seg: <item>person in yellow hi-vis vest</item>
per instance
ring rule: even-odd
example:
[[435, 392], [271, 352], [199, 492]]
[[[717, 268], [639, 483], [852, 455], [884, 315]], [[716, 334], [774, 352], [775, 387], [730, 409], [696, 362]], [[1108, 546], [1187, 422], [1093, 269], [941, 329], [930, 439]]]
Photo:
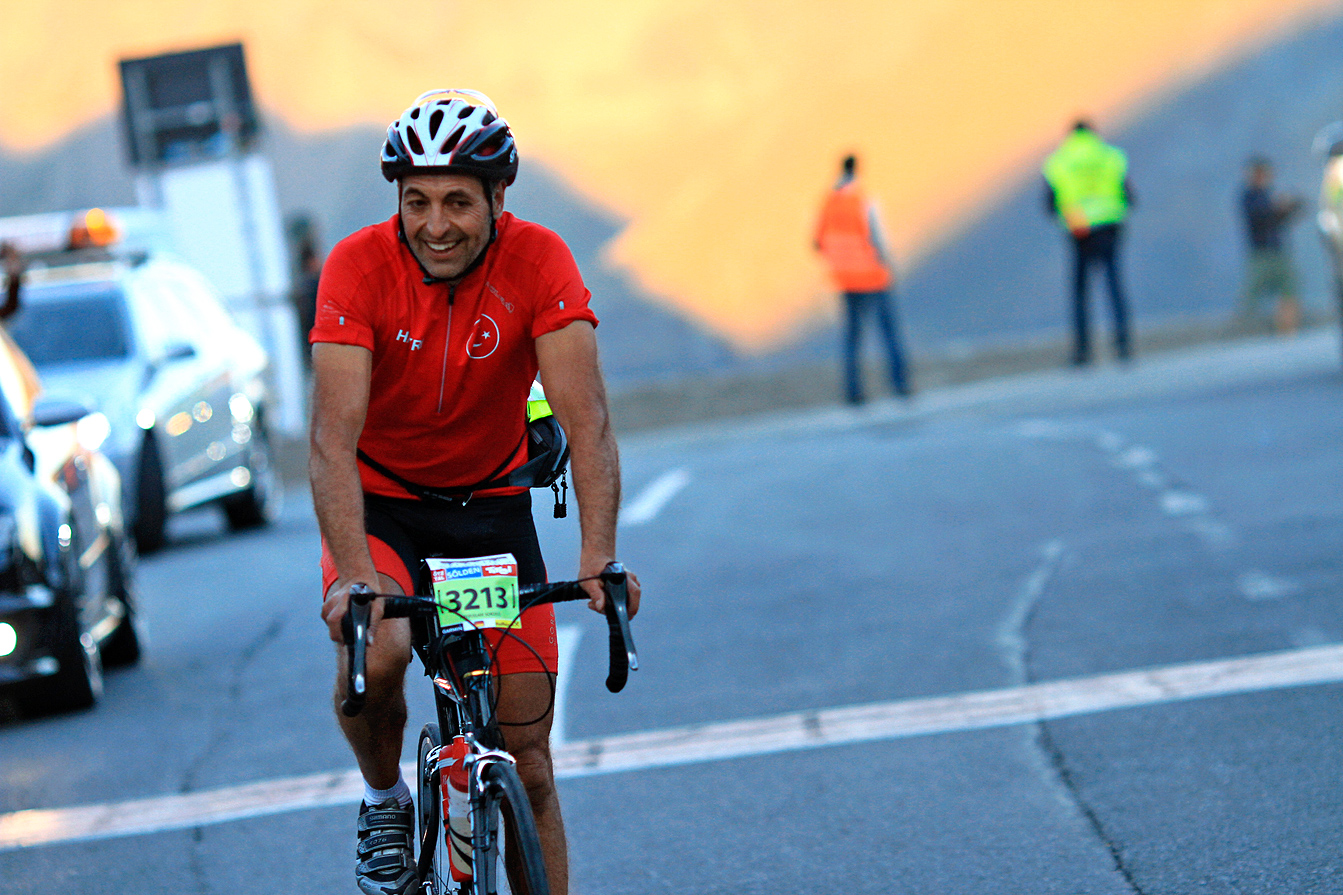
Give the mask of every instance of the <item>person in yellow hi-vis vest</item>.
[[862, 319], [869, 314], [874, 315], [888, 356], [892, 386], [896, 394], [906, 397], [910, 392], [898, 330], [898, 324], [890, 293], [893, 280], [889, 255], [875, 205], [865, 196], [856, 179], [856, 157], [848, 154], [843, 161], [841, 176], [825, 200], [815, 232], [814, 245], [829, 265], [834, 282], [843, 294], [846, 310], [846, 323], [844, 347], [845, 397], [850, 404], [860, 404], [864, 400], [859, 363]]
[[1091, 361], [1087, 297], [1088, 272], [1092, 263], [1100, 263], [1105, 271], [1113, 316], [1115, 353], [1120, 360], [1128, 360], [1131, 355], [1128, 311], [1120, 277], [1118, 255], [1124, 223], [1134, 200], [1128, 177], [1127, 158], [1121, 150], [1102, 141], [1088, 121], [1076, 122], [1071, 133], [1043, 165], [1048, 212], [1057, 219], [1070, 236], [1074, 249], [1073, 286], [1073, 316], [1074, 336], [1072, 364], [1083, 365]]

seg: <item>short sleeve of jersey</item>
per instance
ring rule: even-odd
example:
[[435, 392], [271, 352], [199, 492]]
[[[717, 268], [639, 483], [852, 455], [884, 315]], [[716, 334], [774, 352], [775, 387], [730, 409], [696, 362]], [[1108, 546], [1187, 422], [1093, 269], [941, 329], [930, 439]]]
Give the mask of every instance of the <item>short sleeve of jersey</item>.
[[357, 244], [361, 234], [356, 234], [335, 245], [323, 266], [319, 283], [315, 321], [309, 336], [310, 343], [326, 342], [360, 346], [374, 351], [374, 332], [368, 317], [368, 300], [370, 291], [367, 274], [357, 262], [359, 251]]
[[553, 232], [538, 228], [544, 236], [538, 239], [537, 254], [537, 269], [543, 271], [542, 292], [537, 298], [530, 336], [534, 338], [562, 329], [575, 321], [584, 320], [596, 327], [598, 319], [589, 306], [591, 294], [584, 284], [578, 266], [566, 244]]

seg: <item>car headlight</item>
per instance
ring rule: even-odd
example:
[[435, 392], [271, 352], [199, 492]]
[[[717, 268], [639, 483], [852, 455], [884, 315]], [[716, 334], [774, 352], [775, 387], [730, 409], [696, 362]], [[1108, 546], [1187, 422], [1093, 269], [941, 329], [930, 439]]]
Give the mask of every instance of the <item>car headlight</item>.
[[111, 426], [107, 417], [102, 412], [94, 412], [80, 419], [76, 425], [76, 433], [79, 444], [87, 451], [91, 452], [99, 450], [106, 441], [111, 432]]
[[255, 411], [252, 401], [243, 393], [237, 392], [230, 397], [228, 402], [233, 419], [240, 423], [250, 423], [254, 417]]

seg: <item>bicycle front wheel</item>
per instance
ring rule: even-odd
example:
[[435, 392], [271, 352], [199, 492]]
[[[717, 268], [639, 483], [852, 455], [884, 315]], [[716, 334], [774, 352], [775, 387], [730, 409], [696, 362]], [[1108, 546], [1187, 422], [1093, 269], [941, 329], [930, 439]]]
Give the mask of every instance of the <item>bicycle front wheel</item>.
[[441, 814], [442, 798], [436, 766], [429, 761], [430, 753], [442, 744], [438, 724], [430, 723], [423, 728], [419, 740], [417, 769], [418, 791], [418, 866], [422, 882], [420, 891], [428, 895], [445, 895], [458, 892], [458, 887], [452, 881], [444, 827]]
[[[473, 895], [499, 895], [500, 891], [520, 895], [549, 895], [549, 888], [540, 844], [531, 808], [523, 785], [513, 765], [503, 761], [490, 763], [482, 772], [483, 798], [481, 806], [484, 828], [476, 832], [473, 858], [474, 880]], [[510, 888], [500, 889], [506, 879]]]

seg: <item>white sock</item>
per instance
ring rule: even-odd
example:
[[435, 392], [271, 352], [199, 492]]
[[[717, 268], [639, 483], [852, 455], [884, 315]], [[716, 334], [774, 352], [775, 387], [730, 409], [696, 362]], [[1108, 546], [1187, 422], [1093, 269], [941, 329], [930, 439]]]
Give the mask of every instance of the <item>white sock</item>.
[[398, 776], [394, 785], [387, 789], [374, 789], [368, 782], [364, 780], [364, 803], [370, 806], [376, 806], [394, 797], [401, 806], [409, 805], [412, 801], [412, 796], [408, 786], [398, 770]]

